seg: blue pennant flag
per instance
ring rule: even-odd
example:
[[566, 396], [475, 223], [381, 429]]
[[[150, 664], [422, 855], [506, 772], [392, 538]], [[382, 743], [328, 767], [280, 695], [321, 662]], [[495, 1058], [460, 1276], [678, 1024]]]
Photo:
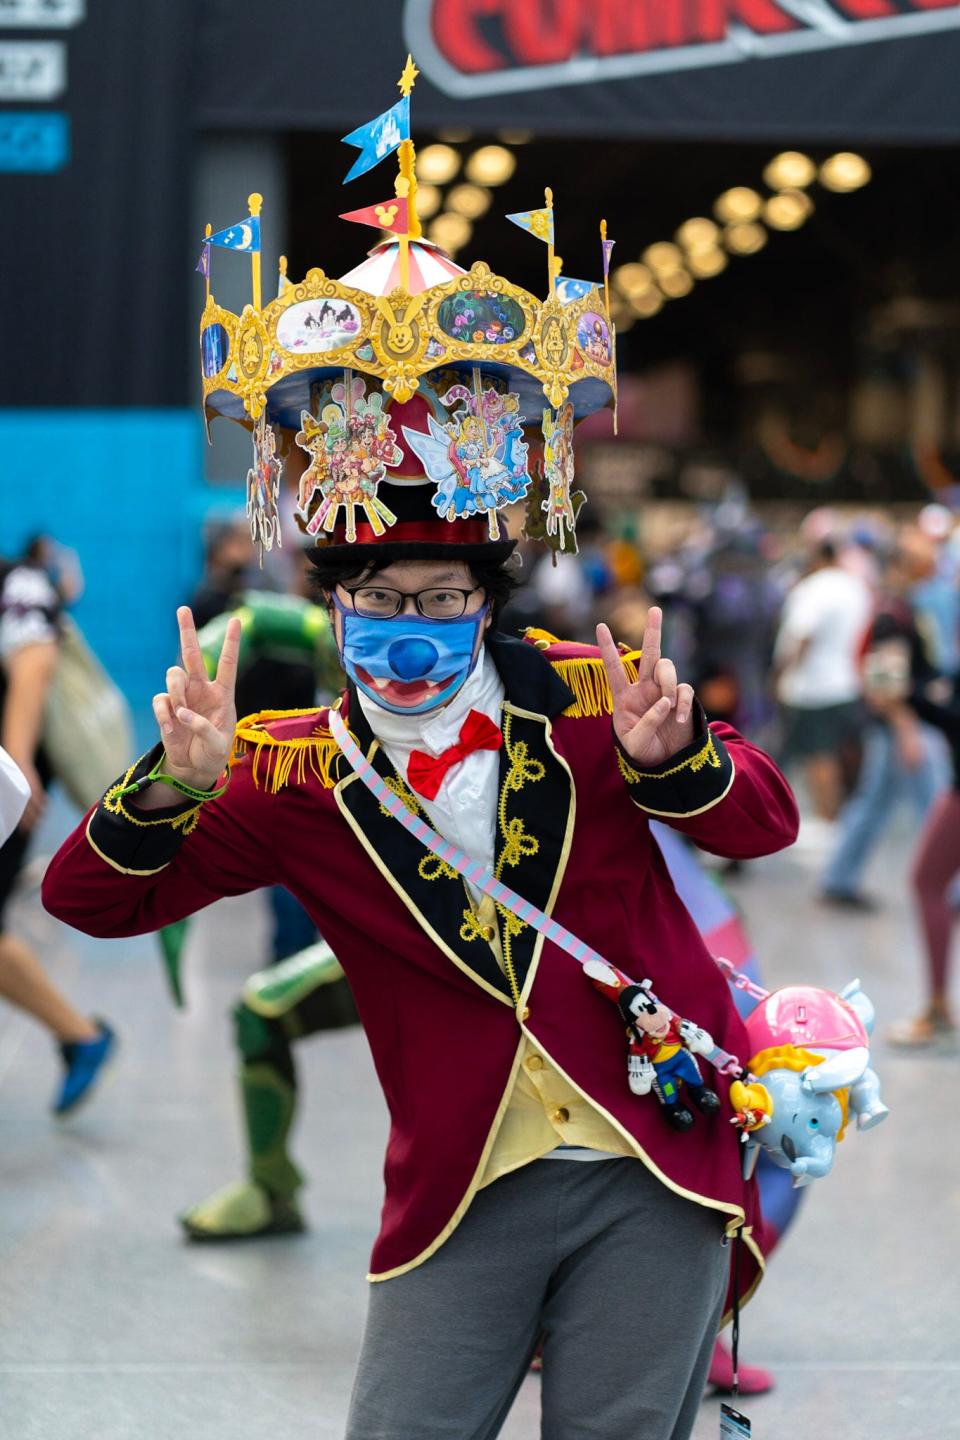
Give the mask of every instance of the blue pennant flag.
[[344, 184], [367, 172], [388, 155], [397, 150], [402, 142], [410, 138], [410, 107], [409, 96], [404, 96], [390, 109], [343, 137], [342, 143], [356, 146], [361, 152], [343, 181]]
[[199, 261], [195, 269], [196, 273], [200, 274], [206, 278], [210, 277], [210, 247], [209, 243], [205, 243], [203, 247]]
[[558, 276], [556, 281], [555, 290], [557, 297], [564, 305], [583, 298], [594, 286], [596, 282], [562, 276]]
[[213, 245], [223, 248], [245, 253], [259, 252], [261, 248], [260, 217], [250, 216], [230, 227], [205, 237], [204, 243], [208, 246]]

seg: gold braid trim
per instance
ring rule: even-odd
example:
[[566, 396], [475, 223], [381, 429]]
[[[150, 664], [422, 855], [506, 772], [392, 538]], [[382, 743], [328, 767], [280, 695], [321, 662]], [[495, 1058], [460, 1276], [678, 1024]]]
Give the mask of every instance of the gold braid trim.
[[121, 816], [129, 823], [140, 828], [148, 828], [160, 825], [168, 826], [175, 831], [182, 830], [185, 837], [190, 835], [196, 828], [201, 808], [200, 803], [178, 815], [173, 817], [158, 817], [151, 820], [145, 819], [140, 812], [134, 813], [124, 804], [125, 796], [121, 793], [129, 784], [139, 761], [130, 766], [124, 777], [108, 790], [103, 798], [102, 804], [108, 813]]
[[309, 737], [276, 738], [264, 728], [268, 723], [279, 719], [316, 714], [316, 707], [300, 710], [273, 711], [267, 710], [245, 718], [237, 725], [230, 765], [235, 765], [241, 757], [253, 752], [252, 775], [254, 785], [276, 794], [290, 783], [303, 784], [310, 773], [327, 789], [333, 788], [337, 782], [335, 766], [340, 751], [329, 729], [319, 724]]
[[628, 784], [635, 784], [645, 780], [657, 780], [671, 777], [688, 769], [697, 772], [708, 765], [712, 768], [720, 768], [721, 764], [712, 733], [708, 729], [704, 744], [700, 750], [679, 764], [664, 771], [648, 772], [639, 772], [631, 766], [618, 747], [616, 751], [617, 760], [622, 776]]
[[[612, 696], [602, 659], [598, 657], [582, 657], [572, 659], [550, 660], [552, 666], [563, 681], [573, 692], [576, 698], [575, 703], [563, 710], [563, 715], [574, 718], [594, 717], [613, 714]], [[640, 651], [632, 651], [620, 656], [627, 679], [631, 684], [638, 680], [637, 662], [640, 657]]]

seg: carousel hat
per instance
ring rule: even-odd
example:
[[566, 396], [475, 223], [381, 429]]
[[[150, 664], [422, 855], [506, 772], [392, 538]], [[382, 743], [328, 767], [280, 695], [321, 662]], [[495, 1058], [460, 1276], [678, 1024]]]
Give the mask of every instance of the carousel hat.
[[[552, 191], [546, 190], [544, 207], [506, 217], [547, 245], [549, 292], [543, 301], [477, 262], [467, 271], [423, 237], [416, 207], [415, 151], [410, 135], [410, 94], [418, 72], [409, 56], [399, 83], [401, 101], [344, 138], [360, 152], [346, 180], [363, 174], [397, 151], [399, 166], [393, 198], [340, 216], [388, 232], [363, 262], [337, 280], [313, 268], [298, 285], [288, 280], [282, 256], [278, 296], [261, 304], [260, 195], [249, 196], [249, 217], [214, 234], [208, 225], [198, 269], [208, 288], [199, 332], [205, 419], [224, 415], [253, 429], [254, 461], [248, 474], [247, 507], [254, 539], [265, 549], [280, 541], [278, 509], [284, 451], [299, 446], [305, 465], [298, 481], [298, 523], [318, 549], [358, 545], [382, 558], [433, 558], [456, 551], [463, 560], [508, 555], [514, 543], [502, 537], [499, 513], [505, 506], [526, 502], [526, 531], [556, 550], [576, 551], [575, 519], [583, 494], [573, 491], [572, 433], [577, 420], [616, 401], [615, 332], [610, 318], [607, 275], [612, 244], [601, 221], [603, 285], [563, 278], [555, 255]], [[253, 301], [237, 315], [217, 305], [210, 289], [211, 249], [231, 249], [251, 256]], [[542, 455], [531, 474], [526, 436], [536, 426], [542, 434]]]

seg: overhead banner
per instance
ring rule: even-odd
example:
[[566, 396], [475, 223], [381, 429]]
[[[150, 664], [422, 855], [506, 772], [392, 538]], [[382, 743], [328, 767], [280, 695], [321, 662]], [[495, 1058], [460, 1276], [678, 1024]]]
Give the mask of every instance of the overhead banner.
[[468, 125], [477, 130], [529, 125], [541, 134], [713, 138], [753, 141], [947, 143], [960, 137], [955, 77], [960, 60], [960, 0], [395, 0], [354, 0], [350, 6], [329, 7], [322, 30], [303, 30], [301, 0], [275, 0], [266, 8], [251, 0], [207, 1], [204, 12], [198, 122], [213, 127], [338, 128], [356, 115], [358, 76], [367, 94], [386, 94], [408, 49], [423, 73], [415, 94], [417, 126]]
[[405, 35], [425, 74], [443, 91], [451, 96], [474, 97], [593, 84], [632, 77], [745, 64], [933, 34], [960, 27], [959, 0], [918, 0], [902, 6], [886, 0], [696, 0], [524, 0], [406, 0]]

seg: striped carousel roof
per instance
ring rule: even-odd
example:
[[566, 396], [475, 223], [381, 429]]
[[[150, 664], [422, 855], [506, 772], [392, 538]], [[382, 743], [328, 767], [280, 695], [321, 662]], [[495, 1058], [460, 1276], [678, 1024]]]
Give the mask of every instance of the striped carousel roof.
[[[364, 261], [352, 270], [340, 277], [341, 283], [376, 296], [385, 296], [401, 284], [400, 269], [400, 242], [396, 239], [389, 239], [378, 244]], [[434, 244], [424, 240], [410, 240], [409, 245], [409, 294], [416, 294], [467, 273]]]

